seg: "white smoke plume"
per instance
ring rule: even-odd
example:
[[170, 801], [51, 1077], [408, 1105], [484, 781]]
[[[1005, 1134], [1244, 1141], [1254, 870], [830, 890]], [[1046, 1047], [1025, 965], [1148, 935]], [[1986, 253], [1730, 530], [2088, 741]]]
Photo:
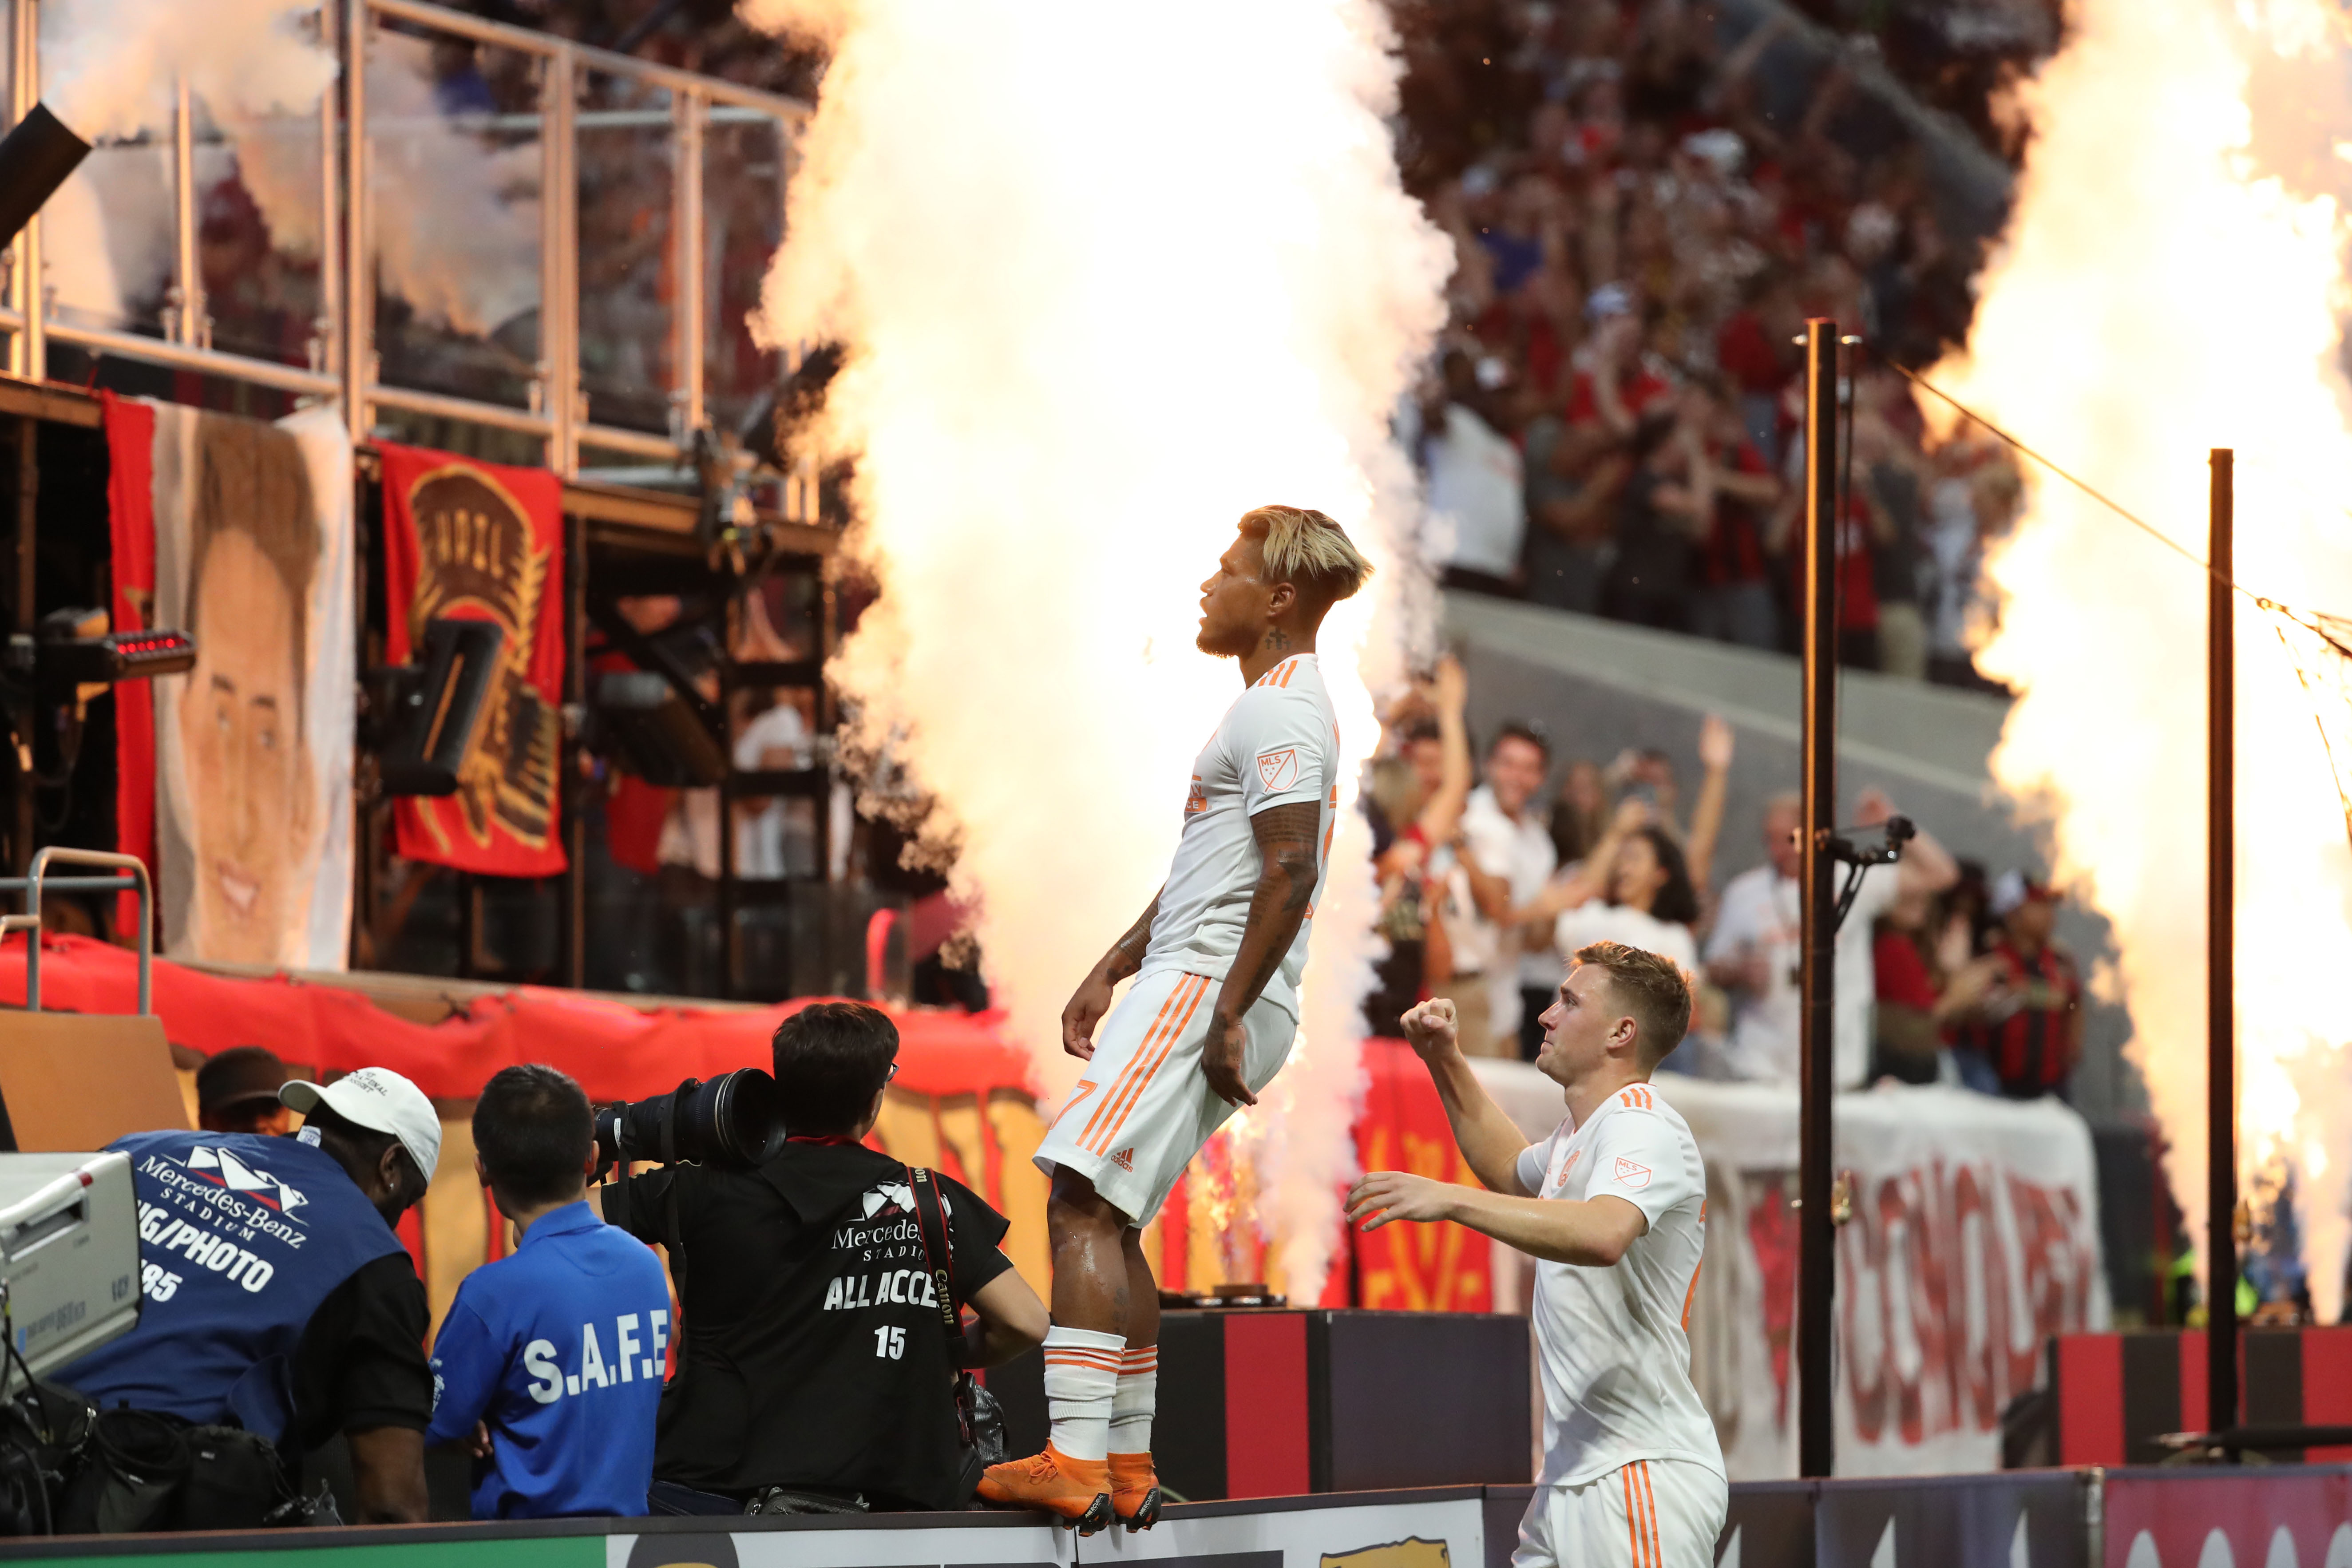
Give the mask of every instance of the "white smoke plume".
[[[2022, 94], [2037, 131], [2004, 246], [1984, 278], [1966, 363], [1942, 367], [1950, 389], [2204, 557], [2208, 448], [2237, 449], [2237, 581], [2291, 604], [2352, 616], [2352, 399], [2340, 360], [2347, 230], [2336, 200], [2310, 192], [2342, 179], [2352, 79], [2340, 19], [2324, 0], [2084, 0], [2069, 6], [2069, 43]], [[2136, 1059], [2169, 1142], [2173, 1190], [2201, 1244], [2205, 1215], [2205, 576], [2073, 489], [2031, 468], [2030, 514], [1991, 568], [2001, 595], [1999, 626], [1979, 667], [2022, 689], [1993, 762], [2000, 782], [2053, 830], [2060, 877], [2112, 921], [2120, 954], [2106, 984], [2130, 1006]], [[2313, 1305], [2323, 1322], [2339, 1313], [2348, 1240], [2346, 1203], [2352, 1114], [2345, 1043], [2352, 1038], [2352, 867], [2343, 812], [2298, 675], [2263, 615], [2242, 599], [2239, 615], [2237, 948], [2242, 1171], [2282, 1158], [2294, 1167]]]
[[[44, 100], [86, 140], [161, 134], [171, 126], [177, 79], [185, 76], [202, 120], [194, 169], [199, 197], [227, 179], [240, 182], [259, 210], [278, 252], [308, 262], [320, 255], [322, 210], [317, 107], [336, 79], [339, 62], [315, 40], [316, 0], [51, 0], [43, 11]], [[430, 45], [421, 37], [380, 31], [370, 41], [367, 83], [379, 284], [386, 295], [406, 300], [423, 321], [481, 336], [537, 305], [540, 287], [540, 154], [536, 143], [491, 144], [436, 102]], [[101, 144], [50, 205], [44, 237], [57, 302], [110, 323], [159, 299], [171, 276], [173, 239], [169, 146]]]
[[1380, 589], [1334, 611], [1319, 644], [1350, 759], [1329, 893], [1318, 916], [1303, 1046], [1254, 1121], [1261, 1207], [1294, 1295], [1314, 1292], [1336, 1228], [1359, 1071], [1354, 1045], [1373, 899], [1352, 775], [1377, 732], [1367, 683], [1394, 677], [1393, 621], [1411, 476], [1388, 441], [1388, 416], [1441, 325], [1450, 249], [1400, 187], [1388, 124], [1398, 68], [1375, 0], [1228, 0], [1182, 6], [1111, 6], [1057, 0], [749, 0], [749, 21], [823, 38], [832, 51], [758, 328], [769, 342], [838, 339], [850, 352], [828, 400], [824, 433], [857, 457], [857, 544], [885, 586], [835, 670], [871, 724], [903, 727], [899, 754], [952, 812], [991, 983], [1056, 1093], [1076, 1075], [1058, 1048], [1058, 1013], [1078, 979], [1152, 897], [1176, 841], [1191, 761], [1240, 688], [1235, 670], [1194, 650], [1198, 590], [1245, 509], [1275, 501], [1321, 508], [1339, 519], [1381, 566]]
[[250, 116], [313, 107], [338, 73], [333, 55], [320, 47], [310, 22], [317, 15], [317, 0], [53, 0], [42, 9], [43, 101], [85, 141], [129, 135], [169, 124], [178, 80], [219, 110]]

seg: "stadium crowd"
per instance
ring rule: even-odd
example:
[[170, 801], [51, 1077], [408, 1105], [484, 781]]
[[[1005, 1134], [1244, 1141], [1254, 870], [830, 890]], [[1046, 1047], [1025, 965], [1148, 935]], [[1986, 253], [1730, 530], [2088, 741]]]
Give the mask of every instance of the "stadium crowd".
[[1454, 585], [1761, 648], [1790, 647], [1802, 414], [1800, 338], [1807, 316], [1830, 316], [1867, 342], [1850, 360], [1851, 480], [1840, 528], [1841, 657], [1849, 665], [1979, 686], [1966, 654], [1983, 548], [2013, 517], [2019, 478], [1997, 441], [1964, 427], [1936, 440], [1895, 365], [1926, 368], [1966, 335], [1978, 242], [1948, 231], [1924, 147], [1858, 89], [1847, 64], [1793, 58], [1780, 13], [1741, 16], [1701, 0], [1400, 5], [1407, 72], [1403, 92], [1407, 176], [1457, 247], [1450, 321], [1437, 365], [1402, 423], [1432, 499], [1429, 552]]
[[[1454, 1001], [1465, 1051], [1533, 1059], [1543, 1033], [1538, 1019], [1579, 948], [1613, 940], [1670, 957], [1695, 980], [1691, 1034], [1663, 1068], [1696, 1076], [1794, 1085], [1800, 1067], [1798, 797], [1777, 794], [1764, 805], [1760, 862], [1727, 879], [1718, 874], [1735, 733], [1719, 717], [1705, 719], [1696, 744], [1704, 775], [1688, 795], [1663, 752], [1626, 752], [1608, 763], [1559, 755], [1540, 728], [1507, 721], [1474, 758], [1464, 669], [1451, 658], [1388, 712], [1363, 798], [1373, 829], [1382, 932], [1391, 946], [1365, 1013], [1369, 1031], [1394, 1035], [1401, 1013], [1429, 995]], [[1952, 857], [1923, 825], [1896, 866], [1869, 871], [1837, 940], [1834, 1040], [1839, 1087], [1939, 1081], [2023, 1099], [2063, 1090], [2081, 1051], [2084, 986], [2075, 959], [2053, 939], [2056, 894], [2019, 869], [1999, 873]], [[1864, 790], [1854, 805], [1864, 827], [1885, 824], [1896, 808], [1880, 791]]]

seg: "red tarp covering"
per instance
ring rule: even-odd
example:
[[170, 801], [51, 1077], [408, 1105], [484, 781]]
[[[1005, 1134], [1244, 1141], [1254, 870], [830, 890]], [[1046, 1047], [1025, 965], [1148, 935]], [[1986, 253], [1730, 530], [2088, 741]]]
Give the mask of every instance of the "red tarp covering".
[[[385, 1012], [357, 992], [288, 980], [223, 977], [157, 959], [152, 973], [153, 1007], [172, 1042], [208, 1055], [236, 1045], [263, 1045], [287, 1061], [340, 1072], [374, 1064], [403, 1073], [435, 1099], [468, 1100], [493, 1073], [509, 1065], [541, 1061], [570, 1073], [593, 1100], [634, 1099], [671, 1089], [680, 1079], [769, 1063], [771, 1037], [778, 1022], [815, 997], [743, 1013], [667, 1007], [650, 1012], [564, 990], [527, 986], [476, 1001], [437, 1026], [419, 1024]], [[920, 1011], [896, 1016], [902, 1041], [898, 1088], [934, 1096], [1030, 1089], [1028, 1057], [1001, 1036], [996, 1016]], [[89, 939], [52, 935], [42, 942], [44, 1006], [88, 1014], [135, 1011], [137, 959], [133, 952]], [[22, 938], [0, 943], [0, 1004], [22, 1005], [25, 990]]]
[[[384, 1011], [358, 992], [294, 980], [228, 978], [157, 960], [152, 972], [153, 1005], [171, 1042], [209, 1055], [236, 1045], [264, 1045], [288, 1062], [339, 1072], [375, 1064], [404, 1073], [436, 1100], [467, 1100], [501, 1067], [541, 1061], [572, 1075], [594, 1100], [643, 1098], [673, 1089], [680, 1079], [769, 1063], [769, 1040], [778, 1021], [815, 998], [741, 1013], [669, 1007], [650, 1012], [569, 991], [527, 985], [476, 1000], [438, 1025], [419, 1024]], [[1482, 1237], [1449, 1225], [1399, 1225], [1339, 1237], [1323, 1304], [1347, 1305], [1351, 1275], [1360, 1306], [1485, 1311], [1493, 1305], [1491, 1251]], [[1363, 1045], [1367, 1088], [1354, 1138], [1365, 1169], [1402, 1169], [1444, 1180], [1475, 1184], [1457, 1152], [1428, 1073], [1402, 1042], [1373, 1038]], [[1001, 1015], [920, 1011], [896, 1014], [902, 1041], [895, 1089], [927, 1097], [986, 1096], [999, 1089], [1036, 1095], [1027, 1055], [1001, 1034]], [[90, 939], [55, 935], [43, 940], [43, 1003], [50, 1008], [89, 1013], [131, 1013], [136, 1005], [136, 954]], [[0, 1004], [21, 1005], [25, 994], [22, 937], [0, 944]], [[1186, 1226], [1178, 1225], [1171, 1279], [1183, 1281]]]

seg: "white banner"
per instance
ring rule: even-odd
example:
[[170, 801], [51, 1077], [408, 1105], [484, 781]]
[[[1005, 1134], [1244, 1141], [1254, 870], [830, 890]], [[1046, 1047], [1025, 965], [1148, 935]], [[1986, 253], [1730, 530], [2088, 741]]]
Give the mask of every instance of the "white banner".
[[[2084, 1120], [2056, 1100], [2016, 1102], [1946, 1088], [1887, 1088], [1838, 1096], [1833, 1126], [1836, 1165], [1853, 1173], [1853, 1217], [1838, 1234], [1836, 1469], [1840, 1475], [1908, 1475], [1999, 1468], [2000, 1412], [2012, 1397], [2041, 1382], [2049, 1334], [2108, 1326], [2093, 1142]], [[1732, 1479], [1793, 1478], [1797, 1469], [1796, 1298], [1799, 1101], [1792, 1090], [1664, 1075], [1654, 1085], [1692, 1126], [1707, 1167], [1707, 1238], [1692, 1329], [1694, 1376], [1715, 1421]], [[1564, 1114], [1559, 1089], [1526, 1064], [1478, 1061], [1478, 1076], [1530, 1139], [1548, 1134]]]
[[198, 644], [194, 670], [153, 681], [158, 869], [163, 946], [173, 956], [323, 970], [346, 967], [351, 914], [352, 755], [356, 692], [352, 445], [332, 407], [310, 407], [271, 425], [159, 402], [152, 445], [155, 595], [152, 624], [185, 628]]

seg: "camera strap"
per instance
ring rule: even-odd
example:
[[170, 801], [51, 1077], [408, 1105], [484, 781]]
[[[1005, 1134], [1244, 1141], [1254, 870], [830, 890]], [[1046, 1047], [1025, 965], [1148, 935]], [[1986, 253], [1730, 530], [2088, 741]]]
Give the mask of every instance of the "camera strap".
[[960, 1314], [961, 1303], [953, 1296], [951, 1281], [951, 1255], [949, 1228], [935, 1173], [927, 1168], [908, 1166], [909, 1189], [913, 1196], [919, 1229], [949, 1346], [950, 1364], [961, 1368], [964, 1363], [966, 1344]]

